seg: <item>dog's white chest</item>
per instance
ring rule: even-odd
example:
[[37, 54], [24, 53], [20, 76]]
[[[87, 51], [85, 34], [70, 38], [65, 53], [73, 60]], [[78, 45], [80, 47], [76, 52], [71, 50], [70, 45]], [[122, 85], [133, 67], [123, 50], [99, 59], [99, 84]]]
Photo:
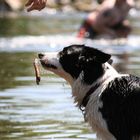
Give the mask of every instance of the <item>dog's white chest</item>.
[[99, 108], [101, 108], [103, 104], [100, 100], [100, 95], [106, 86], [105, 84], [101, 86], [96, 90], [95, 94], [92, 94], [88, 103], [85, 110], [86, 113], [85, 118], [88, 122], [92, 128], [97, 134], [97, 136], [103, 140], [116, 140], [114, 136], [110, 133], [107, 127], [106, 121], [104, 120], [100, 111], [99, 112]]

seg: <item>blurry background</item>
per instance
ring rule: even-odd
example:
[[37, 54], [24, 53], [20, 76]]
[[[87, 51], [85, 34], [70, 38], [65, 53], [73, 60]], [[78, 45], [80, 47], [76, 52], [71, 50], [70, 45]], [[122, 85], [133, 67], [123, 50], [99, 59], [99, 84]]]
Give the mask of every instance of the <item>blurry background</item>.
[[70, 87], [65, 81], [51, 73], [46, 72], [42, 70], [42, 80], [39, 86], [36, 85], [32, 63], [37, 54], [37, 53], [47, 51], [59, 51], [65, 46], [75, 43], [83, 43], [105, 51], [113, 55], [114, 65], [120, 73], [131, 73], [140, 76], [140, 10], [139, 12], [140, 5], [140, 1], [136, 0], [136, 7], [130, 11], [129, 18], [133, 31], [127, 39], [109, 40], [99, 39], [101, 40], [80, 40], [75, 37], [82, 21], [90, 11], [95, 9], [97, 5], [97, 2], [93, 0], [49, 0], [46, 8], [40, 12], [35, 11], [27, 13], [25, 7], [24, 9], [25, 0], [0, 0], [0, 140], [30, 140], [43, 139], [48, 140], [52, 139], [61, 140], [85, 140], [96, 139], [96, 135], [92, 132], [84, 121], [82, 114], [75, 106], [72, 99]]

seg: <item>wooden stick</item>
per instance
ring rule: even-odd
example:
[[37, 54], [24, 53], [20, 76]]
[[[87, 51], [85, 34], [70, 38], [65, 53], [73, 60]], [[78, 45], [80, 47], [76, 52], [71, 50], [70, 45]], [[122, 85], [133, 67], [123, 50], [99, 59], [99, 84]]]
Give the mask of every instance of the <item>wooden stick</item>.
[[36, 81], [37, 85], [39, 85], [40, 80], [41, 80], [39, 67], [38, 66], [38, 59], [35, 59], [33, 63], [35, 71]]

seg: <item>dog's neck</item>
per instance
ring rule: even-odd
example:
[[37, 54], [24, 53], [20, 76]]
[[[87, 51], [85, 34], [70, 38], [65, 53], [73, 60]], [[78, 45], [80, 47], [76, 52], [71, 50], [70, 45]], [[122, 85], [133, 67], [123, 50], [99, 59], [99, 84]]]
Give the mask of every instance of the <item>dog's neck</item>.
[[[105, 73], [94, 82], [90, 85], [88, 85], [84, 83], [83, 82], [82, 77], [83, 79], [83, 72], [81, 72], [81, 73], [76, 81], [73, 83], [72, 88], [72, 92], [74, 99], [75, 103], [77, 103], [78, 108], [81, 104], [84, 98], [88, 92], [91, 88], [98, 84], [100, 85], [104, 83], [106, 84], [112, 80], [116, 77], [119, 77], [120, 74], [109, 64], [107, 63], [104, 64]], [[96, 89], [93, 93], [93, 95], [95, 91], [96, 93]]]

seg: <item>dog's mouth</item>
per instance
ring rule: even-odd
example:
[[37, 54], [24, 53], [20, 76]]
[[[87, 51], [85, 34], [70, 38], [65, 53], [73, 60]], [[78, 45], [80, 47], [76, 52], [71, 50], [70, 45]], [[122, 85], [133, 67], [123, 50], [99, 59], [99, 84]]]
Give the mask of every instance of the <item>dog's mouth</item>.
[[43, 59], [44, 58], [44, 54], [38, 54], [38, 56], [42, 66], [46, 69], [56, 69], [58, 68], [54, 65], [48, 62], [47, 60]]
[[40, 59], [41, 64], [44, 68], [53, 69], [57, 69], [57, 67], [55, 65], [47, 63]]

